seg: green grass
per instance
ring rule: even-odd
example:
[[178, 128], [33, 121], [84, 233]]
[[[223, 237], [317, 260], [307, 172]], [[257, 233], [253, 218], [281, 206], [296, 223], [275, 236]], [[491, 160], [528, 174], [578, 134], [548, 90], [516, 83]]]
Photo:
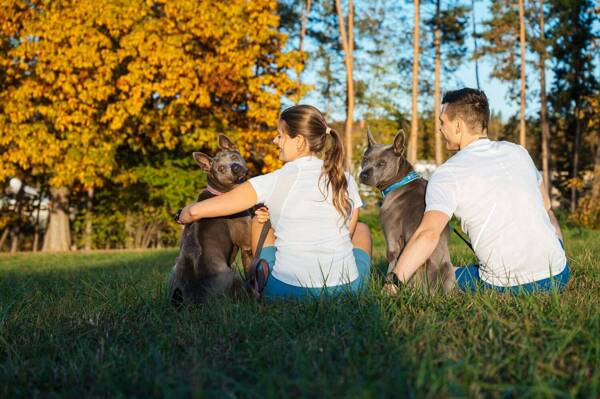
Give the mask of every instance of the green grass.
[[[375, 233], [374, 276], [370, 294], [333, 300], [327, 298], [315, 303], [265, 303], [219, 298], [206, 305], [175, 311], [165, 302], [165, 281], [177, 251], [75, 253], [56, 255], [28, 254], [0, 257], [0, 397], [241, 397], [574, 397], [600, 397], [600, 232], [572, 230], [566, 232], [572, 279], [564, 294], [540, 294], [518, 297], [487, 293], [427, 297], [407, 289], [397, 299], [379, 295], [380, 273], [386, 266], [382, 236]], [[472, 260], [465, 246], [452, 238], [453, 263], [462, 265]]]

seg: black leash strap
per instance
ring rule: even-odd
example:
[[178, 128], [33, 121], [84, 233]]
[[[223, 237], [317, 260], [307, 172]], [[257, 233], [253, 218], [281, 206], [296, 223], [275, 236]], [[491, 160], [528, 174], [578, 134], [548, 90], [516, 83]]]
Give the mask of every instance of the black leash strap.
[[263, 225], [259, 238], [253, 259], [251, 265], [252, 276], [254, 276], [260, 257], [260, 254], [265, 242], [266, 237], [271, 226], [270, 220]]
[[470, 242], [459, 233], [453, 226], [449, 225], [450, 229], [469, 247], [474, 254], [475, 252]]
[[260, 254], [267, 236], [269, 230], [271, 226], [271, 222], [267, 221], [263, 226], [261, 231], [253, 259], [250, 266], [250, 271], [248, 276], [246, 276], [245, 282], [245, 286], [248, 292], [252, 293], [259, 301], [262, 295], [262, 292], [266, 285], [266, 281], [269, 272], [264, 270], [262, 272], [263, 274], [261, 279], [258, 274], [258, 265], [261, 259]]

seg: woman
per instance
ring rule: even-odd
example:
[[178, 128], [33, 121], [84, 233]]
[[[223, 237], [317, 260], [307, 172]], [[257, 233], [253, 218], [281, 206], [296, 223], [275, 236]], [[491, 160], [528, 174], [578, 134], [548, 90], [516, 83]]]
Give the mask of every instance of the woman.
[[[181, 211], [179, 223], [190, 223], [202, 218], [223, 216], [237, 213], [260, 203], [267, 205], [272, 221], [272, 228], [269, 232], [260, 256], [268, 264], [270, 274], [263, 292], [264, 297], [302, 297], [308, 294], [317, 296], [323, 292], [335, 294], [346, 291], [357, 291], [367, 280], [370, 272], [371, 240], [368, 226], [357, 222], [359, 210], [362, 204], [355, 181], [352, 176], [344, 172], [344, 151], [340, 135], [334, 130], [328, 127], [322, 114], [314, 107], [306, 105], [296, 105], [283, 111], [278, 122], [278, 133], [273, 142], [280, 148], [279, 158], [285, 163], [282, 168], [271, 173], [252, 178], [228, 193], [187, 206]], [[252, 241], [254, 251], [266, 214], [259, 212], [252, 222]]]

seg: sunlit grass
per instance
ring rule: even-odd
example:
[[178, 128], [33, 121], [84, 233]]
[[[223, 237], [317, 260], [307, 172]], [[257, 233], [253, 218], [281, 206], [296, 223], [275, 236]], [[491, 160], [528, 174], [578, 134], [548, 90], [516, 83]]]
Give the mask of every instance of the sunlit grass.
[[[380, 275], [386, 267], [383, 238], [375, 233], [374, 271], [369, 294], [341, 299], [326, 298], [316, 303], [265, 303], [219, 298], [206, 305], [175, 312], [165, 300], [165, 280], [178, 251], [72, 253], [56, 255], [30, 254], [0, 257], [0, 397], [166, 396], [171, 397], [404, 397], [492, 396], [500, 397], [600, 396], [600, 232], [572, 230], [566, 232], [567, 251], [573, 277], [565, 293], [514, 296], [486, 293], [426, 296], [406, 289], [398, 298], [382, 297], [379, 292]], [[466, 247], [453, 237], [451, 249], [454, 264], [469, 264], [473, 259]]]

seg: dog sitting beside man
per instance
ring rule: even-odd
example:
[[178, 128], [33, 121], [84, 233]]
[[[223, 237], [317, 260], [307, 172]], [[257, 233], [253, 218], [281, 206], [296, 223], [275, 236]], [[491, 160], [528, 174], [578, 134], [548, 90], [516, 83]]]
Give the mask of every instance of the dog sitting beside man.
[[[398, 134], [391, 145], [377, 145], [369, 131], [369, 144], [362, 163], [361, 182], [379, 188], [385, 196], [380, 216], [387, 245], [388, 272], [385, 278], [384, 292], [394, 294], [412, 279], [422, 288], [439, 287], [445, 292], [457, 285], [461, 290], [492, 289], [501, 292], [527, 292], [563, 289], [569, 278], [569, 271], [563, 246], [560, 228], [553, 214], [545, 186], [527, 151], [523, 147], [507, 142], [496, 142], [488, 139], [489, 107], [486, 95], [480, 90], [466, 88], [449, 92], [444, 96], [440, 130], [446, 142], [447, 149], [458, 152], [437, 169], [428, 183], [417, 176], [404, 156], [404, 133]], [[460, 219], [462, 228], [470, 238], [479, 263], [472, 266], [455, 268], [451, 265], [448, 250], [448, 222], [453, 215]], [[415, 274], [422, 265], [426, 265], [420, 272]]]

